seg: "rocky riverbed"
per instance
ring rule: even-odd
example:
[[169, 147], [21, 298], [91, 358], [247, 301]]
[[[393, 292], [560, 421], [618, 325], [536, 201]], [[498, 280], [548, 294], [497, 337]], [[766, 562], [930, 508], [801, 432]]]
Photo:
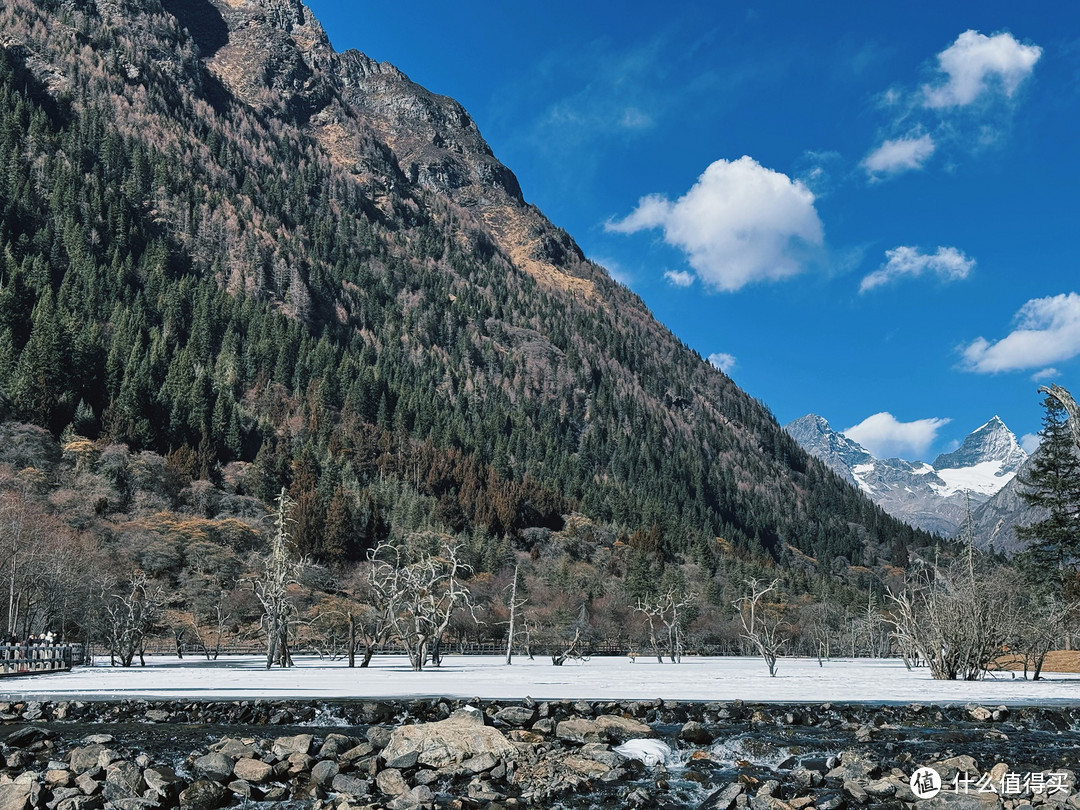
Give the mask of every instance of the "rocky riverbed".
[[[837, 810], [861, 807], [991, 809], [1046, 805], [1048, 810], [1080, 810], [1074, 775], [1080, 755], [1080, 707], [804, 705], [635, 701], [467, 701], [435, 699], [332, 702], [110, 702], [0, 703], [0, 810], [153, 810], [178, 807], [196, 810], [275, 804], [319, 810], [453, 808], [701, 808], [705, 810]], [[917, 799], [909, 777], [922, 766], [932, 766], [944, 788], [933, 798]], [[932, 776], [913, 786], [933, 792]]]

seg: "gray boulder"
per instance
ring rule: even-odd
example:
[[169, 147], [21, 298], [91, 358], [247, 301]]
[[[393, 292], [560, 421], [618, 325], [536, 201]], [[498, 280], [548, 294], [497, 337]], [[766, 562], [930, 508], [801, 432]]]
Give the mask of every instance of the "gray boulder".
[[496, 758], [514, 758], [517, 749], [498, 730], [484, 725], [483, 716], [476, 710], [463, 709], [456, 712], [445, 720], [396, 728], [390, 735], [390, 740], [382, 752], [383, 760], [389, 763], [415, 753], [417, 763], [434, 768], [440, 768], [459, 763], [476, 756], [487, 753]]
[[194, 760], [192, 764], [195, 771], [206, 778], [214, 781], [223, 783], [231, 780], [234, 768], [234, 759], [219, 752], [212, 752]]
[[232, 774], [238, 779], [253, 784], [260, 784], [270, 779], [273, 774], [273, 767], [267, 763], [251, 758], [237, 759], [232, 769]]
[[179, 794], [180, 806], [186, 810], [216, 810], [227, 802], [229, 794], [223, 786], [214, 781], [206, 779], [198, 779]]
[[310, 734], [301, 734], [290, 737], [280, 737], [275, 740], [272, 747], [273, 753], [278, 757], [282, 759], [287, 759], [294, 754], [301, 754], [305, 755], [309, 753], [312, 747], [315, 738]]

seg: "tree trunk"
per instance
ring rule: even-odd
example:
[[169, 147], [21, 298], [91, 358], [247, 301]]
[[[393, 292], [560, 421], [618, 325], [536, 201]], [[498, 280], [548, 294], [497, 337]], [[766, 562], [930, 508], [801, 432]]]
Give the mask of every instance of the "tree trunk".
[[512, 651], [515, 632], [515, 626], [517, 602], [517, 583], [519, 566], [515, 565], [509, 605], [510, 609], [508, 633], [505, 660], [505, 665], [510, 665], [512, 661]]
[[351, 611], [348, 615], [348, 668], [355, 668], [356, 637], [354, 617]]

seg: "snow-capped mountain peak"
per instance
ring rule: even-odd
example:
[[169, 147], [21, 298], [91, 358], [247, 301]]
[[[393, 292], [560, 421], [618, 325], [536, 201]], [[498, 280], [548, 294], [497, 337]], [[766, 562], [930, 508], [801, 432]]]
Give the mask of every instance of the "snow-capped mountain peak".
[[967, 436], [956, 450], [938, 456], [932, 465], [925, 462], [912, 462], [896, 458], [883, 460], [877, 459], [858, 443], [831, 428], [824, 418], [810, 414], [791, 423], [785, 428], [805, 450], [862, 490], [887, 512], [916, 526], [948, 536], [955, 534], [970, 507], [985, 501], [1012, 479], [1027, 456], [1012, 433], [997, 415]]
[[939, 455], [933, 465], [939, 475], [945, 482], [945, 486], [938, 490], [939, 494], [946, 496], [965, 491], [987, 496], [993, 495], [1012, 479], [1027, 457], [1015, 437], [998, 416], [994, 416], [991, 420], [968, 435], [958, 449], [950, 453]]
[[1004, 470], [1014, 472], [1027, 457], [1014, 435], [997, 415], [967, 436], [957, 450], [938, 456], [932, 464], [937, 470], [956, 468], [969, 467], [990, 461], [1000, 462]]

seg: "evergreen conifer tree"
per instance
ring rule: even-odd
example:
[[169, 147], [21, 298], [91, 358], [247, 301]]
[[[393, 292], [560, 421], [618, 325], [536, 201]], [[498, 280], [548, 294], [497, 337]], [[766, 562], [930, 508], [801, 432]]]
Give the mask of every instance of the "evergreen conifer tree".
[[1024, 556], [1033, 574], [1042, 580], [1050, 580], [1063, 589], [1075, 578], [1076, 565], [1080, 558], [1080, 458], [1069, 427], [1065, 409], [1055, 397], [1047, 396], [1044, 402], [1045, 412], [1040, 446], [1033, 457], [1030, 469], [1020, 475], [1020, 496], [1027, 503], [1046, 511], [1046, 517], [1027, 526], [1017, 526], [1016, 531], [1019, 538], [1032, 541]]

